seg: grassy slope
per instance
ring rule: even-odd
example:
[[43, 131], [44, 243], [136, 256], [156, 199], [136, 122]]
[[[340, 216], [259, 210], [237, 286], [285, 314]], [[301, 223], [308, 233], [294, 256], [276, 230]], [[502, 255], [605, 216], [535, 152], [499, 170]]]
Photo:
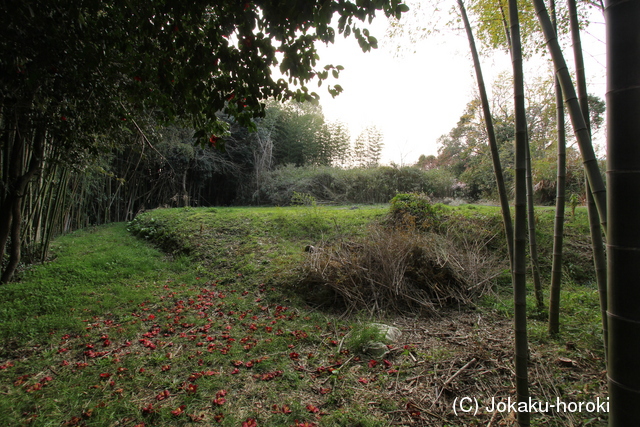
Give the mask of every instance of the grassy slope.
[[133, 222], [130, 228], [135, 234], [153, 241], [168, 252], [178, 252], [192, 255], [211, 268], [254, 274], [263, 270], [277, 275], [279, 268], [273, 268], [270, 263], [295, 262], [296, 256], [301, 255], [305, 246], [323, 241], [339, 239], [345, 236], [363, 234], [368, 224], [386, 214], [386, 206], [369, 206], [364, 208], [334, 207], [330, 208], [314, 207], [267, 208], [219, 208], [160, 210], [150, 212]]
[[[431, 409], [410, 393], [416, 377], [437, 378], [443, 366], [454, 366], [464, 348], [432, 331], [430, 336], [438, 346], [421, 347], [411, 334], [382, 361], [358, 354], [364, 329], [358, 319], [345, 320], [306, 308], [285, 284], [294, 283], [304, 246], [365, 233], [367, 223], [384, 215], [385, 207], [345, 208], [184, 209], [151, 211], [130, 227], [175, 255], [170, 259], [128, 234], [122, 224], [76, 233], [56, 240], [57, 260], [26, 273], [23, 282], [7, 285], [1, 297], [2, 353], [0, 361], [0, 425], [8, 425], [156, 425], [251, 425], [253, 419], [260, 426], [318, 425], [327, 426], [436, 425], [485, 425], [489, 417], [455, 417], [449, 408]], [[599, 357], [597, 299], [593, 286], [573, 286], [564, 300], [566, 333], [559, 339], [549, 339], [544, 332], [544, 322], [532, 320], [532, 344], [535, 359], [549, 360], [548, 381], [559, 383], [574, 378], [559, 394], [575, 399], [600, 394], [601, 378], [577, 373], [570, 365], [602, 367], [588, 358]], [[508, 285], [486, 300], [484, 312], [510, 315]], [[495, 215], [492, 208], [461, 208], [461, 213]], [[490, 330], [474, 327], [466, 335], [477, 341]], [[581, 235], [584, 221], [578, 218], [568, 232]], [[559, 355], [569, 367], [555, 364]], [[546, 417], [541, 425], [555, 425]], [[542, 211], [539, 223], [547, 222]]]
[[117, 224], [107, 227], [84, 230], [58, 238], [52, 248], [57, 260], [51, 263], [33, 268], [26, 273], [23, 281], [3, 286], [0, 316], [3, 326], [0, 330], [0, 336], [5, 346], [13, 341], [22, 342], [28, 339], [40, 337], [51, 330], [82, 330], [82, 318], [103, 315], [123, 309], [123, 304], [133, 307], [152, 296], [155, 289], [154, 281], [161, 280], [175, 269], [173, 265], [166, 263], [165, 256], [149, 245], [128, 236], [125, 224]]

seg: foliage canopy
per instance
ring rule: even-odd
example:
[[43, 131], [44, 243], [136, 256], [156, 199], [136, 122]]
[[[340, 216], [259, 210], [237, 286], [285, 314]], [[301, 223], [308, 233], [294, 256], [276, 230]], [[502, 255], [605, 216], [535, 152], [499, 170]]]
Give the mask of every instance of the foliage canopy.
[[[337, 34], [354, 35], [364, 51], [376, 46], [377, 41], [360, 23], [372, 19], [380, 9], [390, 16], [399, 16], [406, 8], [399, 0], [343, 2], [281, 0], [253, 1], [207, 1], [179, 2], [170, 0], [148, 3], [133, 3], [125, 0], [72, 2], [60, 0], [27, 2], [15, 1], [5, 2], [0, 20], [0, 86], [5, 114], [11, 111], [35, 114], [51, 128], [61, 131], [95, 132], [99, 129], [117, 127], [126, 119], [144, 109], [161, 110], [164, 118], [171, 119], [183, 115], [193, 117], [200, 130], [215, 131], [215, 112], [223, 110], [248, 124], [250, 118], [263, 112], [261, 101], [270, 97], [311, 100], [319, 98], [304, 85], [312, 79], [326, 80], [330, 72], [337, 77], [341, 67], [330, 65], [320, 68], [314, 42], [332, 43]], [[341, 89], [338, 85], [328, 88], [335, 96]], [[272, 71], [274, 66], [280, 66], [281, 79]]]

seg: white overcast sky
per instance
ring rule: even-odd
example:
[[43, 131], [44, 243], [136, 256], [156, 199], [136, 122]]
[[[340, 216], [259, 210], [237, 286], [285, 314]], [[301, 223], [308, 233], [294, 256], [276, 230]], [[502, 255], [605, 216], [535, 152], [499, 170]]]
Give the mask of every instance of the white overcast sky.
[[[363, 53], [354, 37], [347, 39], [337, 35], [335, 44], [319, 48], [320, 64], [341, 65], [345, 67], [338, 80], [327, 83], [339, 83], [345, 91], [333, 100], [324, 87], [316, 88], [311, 83], [310, 88], [320, 93], [325, 118], [330, 121], [339, 120], [349, 125], [353, 139], [367, 126], [375, 125], [383, 131], [385, 147], [383, 153], [383, 163], [414, 164], [421, 154], [437, 154], [437, 139], [455, 126], [467, 103], [473, 98], [476, 84], [466, 35], [461, 31], [450, 30], [412, 45], [413, 53], [406, 53], [401, 56], [394, 55], [394, 46], [404, 42], [396, 40], [386, 42], [384, 38], [387, 22], [384, 17], [377, 17], [370, 27], [372, 35], [378, 39], [380, 47], [367, 53]], [[596, 13], [592, 19], [593, 23], [582, 36], [587, 72], [591, 84], [588, 90], [604, 99], [605, 58], [604, 53], [604, 21], [601, 14]], [[485, 82], [490, 85], [496, 75], [503, 71], [511, 72], [509, 55], [499, 53], [490, 58], [482, 58]], [[544, 61], [538, 60], [538, 65], [530, 64], [535, 73], [544, 72]], [[567, 62], [573, 60], [567, 55]]]

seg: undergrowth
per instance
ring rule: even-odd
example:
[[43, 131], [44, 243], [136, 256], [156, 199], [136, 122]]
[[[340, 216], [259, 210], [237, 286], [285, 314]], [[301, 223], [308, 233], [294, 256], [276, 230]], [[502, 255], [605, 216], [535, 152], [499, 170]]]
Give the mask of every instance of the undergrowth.
[[[310, 255], [304, 249], [366, 238], [370, 223], [384, 219], [388, 207], [307, 207], [259, 209], [217, 208], [158, 210], [148, 212], [128, 226], [138, 239], [127, 233], [124, 223], [92, 229], [62, 237], [54, 243], [55, 260], [25, 272], [21, 281], [4, 286], [0, 299], [0, 425], [61, 426], [297, 426], [487, 425], [491, 415], [455, 416], [451, 410], [452, 399], [471, 389], [490, 395], [510, 395], [512, 388], [509, 334], [510, 307], [508, 273], [498, 275], [492, 291], [475, 311], [443, 311], [428, 319], [417, 316], [375, 317], [359, 312], [347, 317], [333, 311], [320, 311], [308, 306], [296, 287], [302, 261]], [[531, 313], [531, 336], [533, 388], [538, 397], [553, 393], [574, 401], [602, 395], [601, 354], [598, 350], [598, 314], [594, 286], [569, 284], [563, 295], [564, 325], [561, 337], [549, 338], [544, 332], [544, 322]], [[404, 333], [400, 342], [384, 342], [389, 354], [377, 358], [365, 352], [367, 341], [381, 338], [371, 327], [372, 322], [398, 325]], [[494, 217], [496, 208], [446, 208], [449, 218]], [[539, 425], [566, 425], [567, 419], [543, 414], [533, 421]], [[600, 425], [601, 420], [575, 416], [571, 418], [576, 425]], [[488, 237], [488, 244], [499, 246], [499, 237]], [[493, 423], [508, 422], [507, 413]], [[460, 224], [471, 228], [475, 219]], [[546, 376], [534, 376], [542, 367]]]

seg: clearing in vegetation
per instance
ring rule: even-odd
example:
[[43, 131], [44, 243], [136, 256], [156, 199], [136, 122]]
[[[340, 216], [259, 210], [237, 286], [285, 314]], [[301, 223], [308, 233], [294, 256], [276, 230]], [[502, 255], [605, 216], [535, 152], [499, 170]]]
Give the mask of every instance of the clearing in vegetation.
[[[349, 207], [233, 208], [186, 208], [149, 211], [130, 224], [117, 224], [79, 231], [55, 240], [55, 260], [22, 273], [22, 281], [3, 286], [0, 308], [0, 425], [17, 426], [200, 426], [433, 426], [514, 425], [511, 413], [454, 414], [454, 399], [467, 396], [478, 398], [487, 407], [492, 399], [514, 399], [510, 274], [505, 268], [498, 207], [437, 207], [438, 220], [428, 224], [413, 212], [413, 217], [388, 215], [389, 205]], [[607, 398], [597, 292], [590, 279], [586, 214], [579, 209], [567, 222], [568, 246], [565, 287], [562, 303], [562, 335], [556, 339], [547, 336], [545, 317], [530, 303], [531, 395], [537, 401], [589, 402]], [[424, 305], [403, 298], [391, 301], [392, 291], [385, 289], [376, 307], [366, 305], [364, 294], [350, 299], [347, 283], [328, 285], [334, 278], [358, 277], [360, 286], [374, 286], [379, 277], [370, 272], [349, 276], [345, 265], [375, 256], [375, 249], [363, 256], [363, 247], [389, 238], [397, 230], [392, 248], [402, 247], [416, 258], [392, 271], [412, 297], [428, 283], [441, 283], [429, 275], [430, 282], [418, 281], [420, 260], [439, 258], [439, 268], [446, 271], [457, 292], [440, 300], [425, 294]], [[537, 426], [606, 425], [606, 413], [558, 413], [534, 414], [533, 421]], [[550, 248], [553, 211], [539, 210], [541, 260]], [[457, 255], [448, 257], [442, 246], [429, 253], [424, 247], [445, 236]], [[371, 323], [380, 323], [398, 328], [403, 334], [394, 341], [385, 340], [384, 331]], [[460, 266], [476, 266], [477, 279], [460, 273]], [[482, 262], [485, 253], [496, 255], [490, 262]], [[397, 262], [388, 251], [382, 260]], [[483, 285], [467, 289], [480, 279]], [[369, 268], [360, 263], [354, 269]]]

